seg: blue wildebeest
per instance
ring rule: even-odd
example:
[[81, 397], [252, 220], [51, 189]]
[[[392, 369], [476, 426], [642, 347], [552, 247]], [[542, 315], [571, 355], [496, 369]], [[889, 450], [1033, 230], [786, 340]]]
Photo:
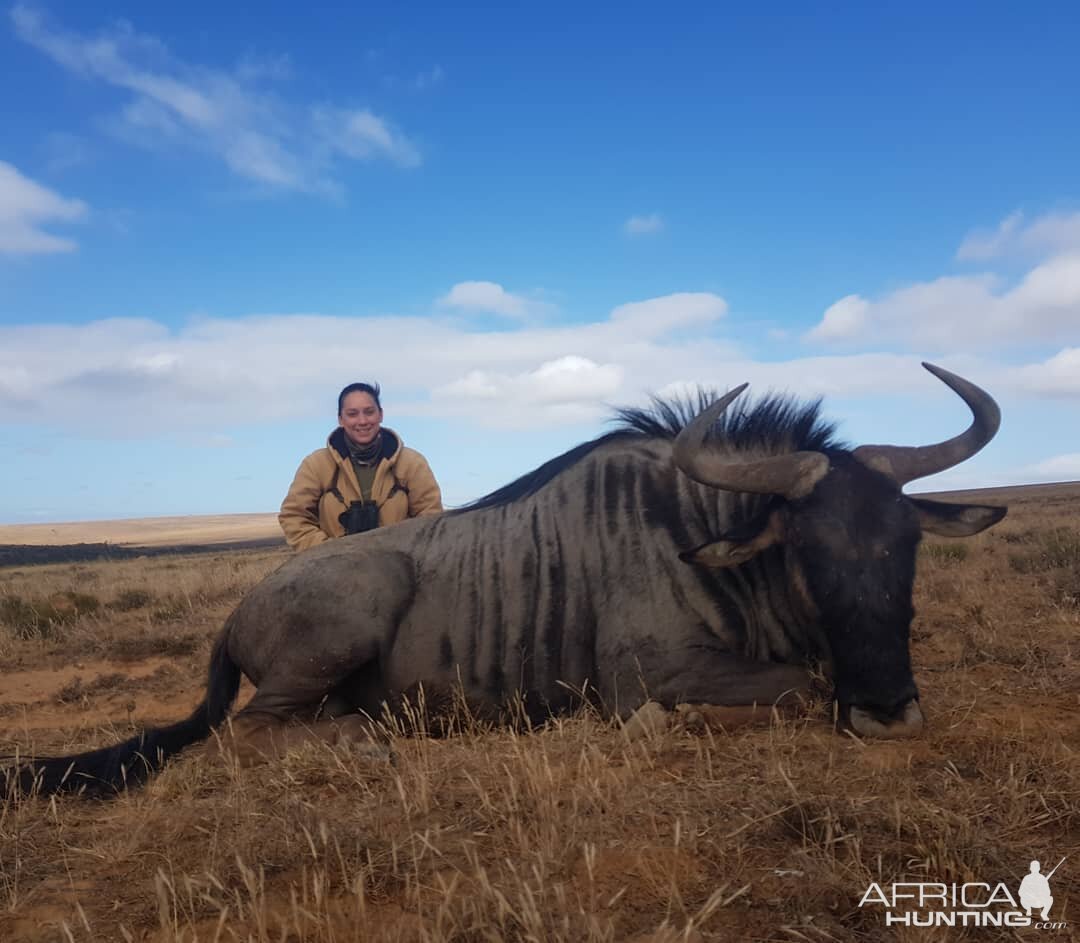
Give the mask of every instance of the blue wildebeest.
[[657, 402], [652, 410], [623, 410], [619, 429], [575, 448], [466, 508], [326, 543], [296, 556], [252, 589], [229, 617], [211, 655], [207, 697], [188, 719], [92, 753], [33, 761], [16, 776], [24, 788], [37, 776], [44, 791], [83, 787], [100, 790], [146, 776], [169, 756], [206, 737], [227, 718], [243, 672], [257, 691], [236, 718], [238, 728], [276, 727], [296, 717], [378, 715], [383, 704], [416, 684], [459, 685], [468, 701], [492, 704], [519, 694], [554, 711], [567, 702], [566, 691], [591, 688], [604, 712], [626, 716], [650, 698], [667, 708], [687, 702], [721, 705], [769, 704], [808, 683], [808, 664], [823, 664], [832, 678], [842, 723], [862, 735], [911, 736], [924, 724], [908, 651], [915, 561], [921, 531], [960, 537], [977, 533], [1004, 517], [1005, 508], [946, 504], [905, 496], [902, 485], [958, 464], [988, 443], [999, 427], [999, 408], [984, 390], [942, 369], [925, 365], [965, 401], [975, 416], [969, 430], [947, 441], [925, 447], [839, 446], [816, 404], [771, 397], [748, 409], [725, 412], [746, 384], [708, 406]]

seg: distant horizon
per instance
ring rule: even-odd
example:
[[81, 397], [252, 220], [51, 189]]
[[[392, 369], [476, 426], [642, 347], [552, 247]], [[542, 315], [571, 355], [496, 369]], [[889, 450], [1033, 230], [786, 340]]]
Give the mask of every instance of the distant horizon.
[[[28, 529], [42, 529], [99, 524], [178, 521], [214, 520], [224, 518], [264, 518], [276, 524], [278, 513], [277, 509], [269, 511], [229, 512], [216, 514], [162, 515], [135, 515], [126, 517], [74, 519], [59, 521], [20, 522], [0, 521], [0, 544], [5, 543], [4, 533]], [[1076, 486], [1080, 487], [1080, 479], [1024, 483], [962, 489], [905, 491], [908, 495], [922, 497], [938, 495], [966, 495], [979, 493]], [[446, 511], [455, 509], [447, 506]]]

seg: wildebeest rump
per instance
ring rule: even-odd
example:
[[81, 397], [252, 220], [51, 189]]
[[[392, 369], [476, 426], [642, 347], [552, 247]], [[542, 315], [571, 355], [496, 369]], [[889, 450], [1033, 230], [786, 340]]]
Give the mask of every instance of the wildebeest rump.
[[567, 702], [567, 691], [590, 689], [604, 712], [625, 716], [650, 698], [670, 707], [682, 701], [732, 705], [772, 702], [806, 683], [808, 664], [823, 664], [833, 680], [843, 722], [862, 735], [913, 736], [924, 723], [908, 652], [916, 553], [922, 530], [953, 536], [973, 535], [1002, 519], [1005, 508], [936, 503], [903, 495], [903, 484], [955, 465], [981, 449], [995, 434], [1001, 417], [991, 396], [969, 382], [932, 365], [924, 365], [966, 401], [975, 418], [967, 431], [943, 443], [915, 448], [880, 446], [843, 447], [815, 404], [771, 396], [746, 409], [727, 411], [746, 384], [710, 405], [655, 402], [653, 410], [623, 410], [619, 429], [572, 450], [469, 507], [334, 541], [297, 555], [251, 590], [230, 615], [211, 655], [207, 696], [189, 719], [92, 753], [33, 761], [16, 775], [21, 789], [38, 779], [43, 790], [108, 789], [139, 779], [225, 721], [244, 673], [257, 691], [237, 717], [269, 724], [326, 713], [379, 715], [382, 704], [417, 684], [460, 685], [469, 701], [503, 704], [516, 693], [554, 710]]

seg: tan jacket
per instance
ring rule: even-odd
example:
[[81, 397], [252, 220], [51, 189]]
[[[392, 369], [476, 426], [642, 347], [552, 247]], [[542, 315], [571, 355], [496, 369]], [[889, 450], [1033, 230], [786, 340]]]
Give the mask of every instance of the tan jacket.
[[[338, 518], [352, 501], [361, 499], [360, 489], [343, 432], [340, 426], [329, 435], [326, 446], [308, 455], [301, 463], [279, 513], [279, 523], [289, 544], [296, 550], [307, 549], [332, 538], [344, 536], [344, 529]], [[440, 489], [426, 459], [418, 452], [403, 445], [400, 436], [383, 426], [384, 456], [377, 465], [371, 497], [379, 507], [379, 526], [395, 524], [408, 518], [441, 513], [443, 509]], [[342, 500], [332, 492], [335, 469], [337, 473], [336, 489]]]

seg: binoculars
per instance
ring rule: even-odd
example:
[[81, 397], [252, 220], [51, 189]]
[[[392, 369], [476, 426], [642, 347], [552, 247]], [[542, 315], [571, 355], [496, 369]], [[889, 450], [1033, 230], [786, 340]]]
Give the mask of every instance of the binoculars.
[[342, 525], [347, 535], [365, 532], [379, 527], [379, 510], [377, 505], [373, 502], [353, 501], [345, 512], [339, 515], [339, 521]]

